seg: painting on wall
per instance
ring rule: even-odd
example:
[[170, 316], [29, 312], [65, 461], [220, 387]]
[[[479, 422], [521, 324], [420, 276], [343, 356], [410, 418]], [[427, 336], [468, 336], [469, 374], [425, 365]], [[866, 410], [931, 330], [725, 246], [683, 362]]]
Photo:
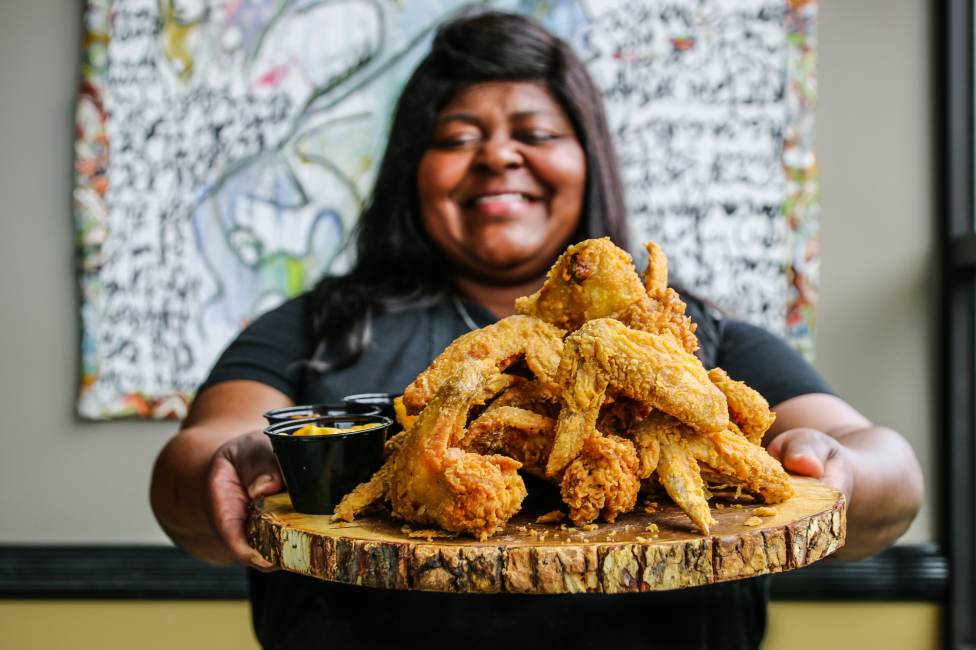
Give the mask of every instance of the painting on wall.
[[[392, 108], [402, 84], [425, 52], [436, 24], [470, 2], [450, 0], [86, 0], [82, 85], [77, 104], [75, 218], [80, 255], [82, 371], [78, 410], [84, 418], [180, 417], [218, 354], [250, 319], [309, 287], [321, 274], [342, 272], [350, 261], [342, 249], [370, 186]], [[816, 4], [795, 0], [500, 0], [476, 4], [530, 14], [577, 49], [604, 95], [625, 182], [632, 241], [657, 240], [669, 256], [674, 280], [733, 314], [769, 328], [811, 354], [818, 271], [816, 166], [812, 149]]]

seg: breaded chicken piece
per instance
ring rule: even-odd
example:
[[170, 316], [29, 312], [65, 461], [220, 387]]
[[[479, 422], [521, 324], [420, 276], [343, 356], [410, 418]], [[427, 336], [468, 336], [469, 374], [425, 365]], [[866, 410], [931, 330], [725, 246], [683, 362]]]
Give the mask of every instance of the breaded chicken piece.
[[419, 413], [432, 398], [446, 380], [460, 367], [476, 363], [487, 362], [500, 373], [522, 358], [538, 381], [551, 385], [560, 361], [564, 331], [533, 317], [515, 315], [504, 318], [493, 324], [465, 334], [450, 344], [404, 391], [403, 402], [409, 414]]
[[465, 451], [456, 446], [462, 438], [469, 410], [487, 379], [497, 372], [494, 358], [480, 362], [470, 362], [460, 365], [455, 373], [440, 383], [439, 389], [420, 414], [402, 447], [396, 455], [389, 490], [389, 497], [394, 515], [412, 522], [434, 524], [450, 532], [468, 533], [483, 540], [501, 528], [520, 508], [527, 491], [517, 471], [521, 465], [518, 461], [499, 455], [482, 455]]
[[660, 246], [651, 240], [643, 244], [648, 254], [648, 264], [644, 274], [643, 280], [646, 294], [651, 297], [656, 298], [660, 298], [668, 288], [669, 275], [667, 258]]
[[547, 468], [547, 476], [556, 476], [577, 456], [585, 438], [596, 435], [595, 423], [607, 390], [644, 403], [674, 416], [700, 431], [722, 430], [728, 425], [728, 411], [724, 395], [711, 382], [697, 357], [687, 352], [671, 337], [633, 330], [616, 320], [607, 318], [589, 321], [566, 339], [562, 359], [556, 380], [562, 387], [563, 407], [558, 418], [556, 438]]
[[[350, 522], [354, 520], [356, 516], [383, 502], [388, 492], [396, 458], [388, 457], [381, 468], [366, 482], [359, 484], [350, 492], [344, 496], [334, 510], [334, 519]], [[386, 443], [406, 436], [406, 432], [402, 432]]]
[[695, 333], [697, 326], [685, 313], [686, 306], [677, 293], [672, 288], [667, 288], [659, 299], [644, 297], [616, 317], [623, 323], [634, 329], [656, 334], [666, 334], [672, 336], [689, 354], [698, 351], [699, 344]]
[[673, 436], [665, 436], [661, 439], [659, 460], [656, 472], [660, 483], [671, 498], [691, 519], [705, 536], [709, 534], [710, 526], [716, 522], [711, 515], [704, 491], [704, 486], [697, 462], [680, 438]]
[[653, 407], [646, 403], [620, 396], [608, 394], [596, 421], [596, 429], [603, 434], [624, 433], [633, 427], [652, 411]]
[[516, 313], [535, 317], [569, 331], [575, 330], [588, 320], [614, 316], [624, 311], [647, 294], [634, 268], [632, 258], [628, 253], [614, 245], [608, 237], [584, 241], [569, 247], [557, 260], [549, 272], [542, 288], [530, 296], [516, 299]]
[[[656, 411], [638, 425], [640, 431], [654, 432], [661, 439], [679, 440], [691, 455], [709, 470], [710, 477], [717, 481], [721, 480], [713, 474], [726, 478], [723, 482], [732, 485], [740, 485], [750, 492], [758, 494], [765, 503], [778, 503], [792, 496], [794, 491], [787, 474], [778, 461], [768, 454], [764, 448], [748, 441], [732, 422], [725, 430], [702, 433], [697, 432], [674, 418]], [[659, 465], [658, 472], [660, 477], [661, 470]]]
[[607, 522], [613, 522], [619, 514], [631, 511], [634, 507], [640, 487], [640, 481], [637, 475], [638, 465], [637, 455], [632, 442], [618, 436], [587, 438], [579, 455], [565, 470], [561, 483], [561, 496], [569, 508], [569, 517], [575, 525], [582, 526], [600, 517]]
[[743, 382], [734, 380], [728, 376], [726, 372], [720, 368], [714, 368], [708, 372], [709, 379], [726, 395], [730, 418], [753, 444], [761, 444], [763, 436], [775, 420], [776, 416], [770, 411], [768, 402], [760, 393]]
[[397, 422], [404, 431], [409, 430], [412, 426], [416, 418], [416, 415], [409, 415], [405, 405], [403, 402], [403, 396], [400, 395], [394, 398], [393, 402], [395, 418]]
[[635, 271], [631, 256], [606, 238], [585, 240], [567, 249], [550, 270], [542, 288], [533, 295], [516, 300], [516, 313], [534, 316], [569, 331], [577, 329], [588, 320], [609, 317], [616, 318], [632, 328], [656, 334], [668, 334], [675, 337], [688, 352], [695, 352], [699, 346], [694, 333], [697, 326], [685, 315], [685, 306], [676, 292], [667, 287], [668, 276], [666, 256], [654, 242], [645, 243], [650, 259], [642, 281]]
[[689, 450], [697, 460], [713, 469], [719, 473], [740, 481], [751, 491], [758, 494], [766, 504], [779, 503], [793, 496], [794, 490], [782, 465], [760, 446], [749, 442], [732, 424], [728, 429], [716, 432], [700, 433], [687, 430], [684, 439]]
[[631, 438], [637, 454], [638, 462], [638, 477], [642, 480], [649, 478], [657, 468], [660, 456], [660, 443], [661, 437], [654, 417], [648, 417], [627, 431], [627, 435]]
[[648, 241], [644, 244], [648, 254], [648, 265], [644, 275], [644, 284], [647, 296], [632, 305], [616, 317], [633, 329], [659, 334], [668, 333], [681, 343], [686, 351], [692, 353], [697, 352], [699, 345], [695, 333], [697, 326], [685, 313], [686, 306], [675, 291], [668, 287], [668, 266], [667, 259], [662, 249], [656, 243]]
[[510, 387], [502, 391], [498, 395], [491, 403], [489, 409], [497, 408], [503, 406], [511, 406], [528, 410], [553, 418], [557, 417], [560, 407], [559, 397], [552, 388], [538, 381], [517, 377]]
[[715, 523], [710, 513], [699, 466], [685, 444], [684, 435], [689, 429], [675, 418], [660, 411], [654, 411], [631, 431], [639, 454], [642, 447], [647, 455], [657, 452], [655, 471], [658, 481], [672, 499], [692, 520], [704, 534], [708, 535], [710, 525]]
[[551, 451], [555, 427], [555, 419], [521, 408], [510, 406], [494, 406], [496, 402], [470, 424], [460, 446], [468, 450], [480, 453], [499, 453], [517, 460], [522, 463], [522, 470], [539, 477], [544, 477], [545, 464]]

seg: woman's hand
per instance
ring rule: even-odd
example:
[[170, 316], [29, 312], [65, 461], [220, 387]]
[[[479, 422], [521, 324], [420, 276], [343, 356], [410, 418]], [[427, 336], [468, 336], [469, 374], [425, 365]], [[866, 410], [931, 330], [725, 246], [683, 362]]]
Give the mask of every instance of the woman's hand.
[[767, 450], [773, 457], [781, 461], [785, 469], [791, 473], [816, 478], [842, 492], [849, 504], [853, 495], [856, 460], [852, 457], [853, 452], [842, 445], [837, 439], [815, 429], [809, 428], [796, 428], [784, 432], [775, 437], [770, 443]]
[[208, 517], [214, 530], [240, 564], [263, 571], [273, 570], [274, 566], [248, 545], [245, 529], [249, 502], [262, 496], [275, 493], [283, 489], [283, 481], [268, 439], [260, 431], [254, 431], [229, 440], [217, 449], [210, 464], [207, 480], [207, 501]]
[[911, 446], [895, 431], [874, 425], [856, 410], [835, 396], [823, 394], [809, 394], [793, 398], [775, 406], [776, 419], [766, 438], [769, 453], [780, 460], [789, 472], [818, 478], [843, 492], [847, 500], [847, 530], [845, 546], [836, 554], [839, 559], [856, 560], [875, 554], [893, 543], [908, 527], [921, 506], [923, 491], [922, 473]]
[[263, 413], [272, 409], [292, 405], [291, 400], [277, 390], [254, 381], [233, 380], [211, 386], [197, 395], [182, 429], [164, 447], [157, 458], [150, 486], [150, 498], [153, 510], [161, 527], [174, 542], [195, 557], [212, 563], [227, 564], [237, 562], [266, 571], [270, 565], [247, 545], [244, 529], [247, 505], [251, 498], [281, 490], [282, 484], [269, 442], [259, 431], [264, 425]]

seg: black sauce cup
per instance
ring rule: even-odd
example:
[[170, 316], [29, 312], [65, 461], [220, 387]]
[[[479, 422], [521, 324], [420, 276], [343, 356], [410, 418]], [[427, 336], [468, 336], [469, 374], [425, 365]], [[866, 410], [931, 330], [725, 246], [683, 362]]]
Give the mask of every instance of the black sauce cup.
[[340, 403], [305, 405], [293, 406], [271, 410], [263, 414], [269, 425], [286, 422], [293, 422], [327, 416], [354, 415], [377, 415], [382, 413], [379, 406], [363, 403], [344, 402]]
[[396, 420], [394, 405], [394, 399], [402, 395], [402, 393], [362, 393], [360, 394], [348, 395], [342, 398], [343, 403], [351, 406], [355, 405], [362, 406], [374, 406], [378, 408], [381, 415], [389, 418], [394, 422], [388, 433], [389, 437], [402, 430]]
[[[383, 463], [383, 445], [391, 420], [380, 415], [335, 415], [306, 420], [288, 421], [269, 426], [264, 433], [269, 437], [295, 511], [308, 514], [331, 514], [339, 501], [357, 485], [368, 480]], [[293, 435], [298, 429], [309, 425], [344, 429], [356, 425], [374, 425], [367, 428], [348, 432], [319, 435]]]

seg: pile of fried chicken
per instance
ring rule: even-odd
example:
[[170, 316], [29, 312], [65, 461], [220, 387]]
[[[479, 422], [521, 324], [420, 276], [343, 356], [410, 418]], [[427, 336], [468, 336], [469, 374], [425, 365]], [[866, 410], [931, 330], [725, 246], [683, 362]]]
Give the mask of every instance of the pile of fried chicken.
[[767, 503], [780, 503], [794, 494], [784, 468], [761, 447], [762, 437], [775, 418], [763, 396], [743, 383], [732, 379], [720, 368], [706, 370], [696, 355], [698, 340], [681, 298], [668, 285], [667, 259], [656, 243], [645, 244], [650, 259], [642, 282], [630, 255], [602, 237], [568, 247], [550, 270], [541, 290], [516, 301], [516, 314], [457, 338], [405, 390], [397, 414], [405, 430], [387, 442], [387, 459], [373, 477], [345, 496], [334, 512], [337, 519], [351, 522], [358, 513], [386, 502], [394, 517], [484, 539], [499, 531], [520, 509], [527, 492], [520, 470], [557, 485], [572, 524], [582, 527], [600, 518], [608, 522], [634, 509], [640, 492], [663, 489], [705, 535], [714, 522], [707, 499], [710, 487], [731, 487]]

